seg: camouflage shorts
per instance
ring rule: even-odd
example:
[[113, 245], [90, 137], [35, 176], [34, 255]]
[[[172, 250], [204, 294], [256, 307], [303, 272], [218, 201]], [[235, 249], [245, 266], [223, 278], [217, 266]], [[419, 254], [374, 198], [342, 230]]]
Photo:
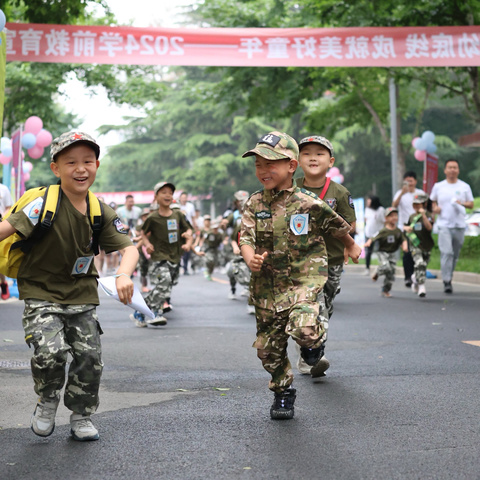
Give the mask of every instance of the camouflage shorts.
[[238, 283], [243, 286], [248, 286], [250, 281], [251, 274], [249, 269], [242, 257], [237, 257], [228, 263], [227, 268], [227, 275], [233, 284]]
[[149, 269], [149, 276], [152, 287], [151, 290], [145, 298], [145, 300], [150, 309], [155, 313], [162, 314], [164, 302], [169, 300], [171, 296], [172, 287], [178, 283], [180, 269], [180, 265], [166, 260], [162, 261], [151, 262]]
[[48, 399], [58, 397], [65, 383], [65, 372], [67, 361], [67, 353], [71, 354], [72, 358], [68, 371], [68, 375], [64, 398], [65, 406], [72, 411], [81, 414], [90, 414], [95, 412], [99, 404], [98, 393], [103, 366], [100, 336], [103, 333], [99, 324], [95, 305], [66, 305], [28, 298], [25, 302], [23, 321], [26, 343], [34, 349], [31, 361], [31, 367], [35, 391], [40, 397]]

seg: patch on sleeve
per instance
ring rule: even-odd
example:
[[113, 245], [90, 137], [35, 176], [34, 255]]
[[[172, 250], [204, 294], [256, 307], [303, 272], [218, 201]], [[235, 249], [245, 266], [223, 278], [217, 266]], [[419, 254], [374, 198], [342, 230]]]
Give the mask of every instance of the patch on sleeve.
[[24, 207], [22, 210], [34, 226], [38, 223], [43, 202], [43, 197], [38, 197]]
[[337, 202], [336, 198], [326, 198], [324, 201], [327, 203], [330, 208], [334, 210], [336, 206]]
[[124, 224], [121, 221], [117, 216], [113, 221], [113, 224], [116, 229], [119, 233], [124, 234], [126, 235], [128, 232], [125, 228]]
[[351, 195], [348, 196], [348, 201], [349, 205], [353, 210], [354, 208], [354, 203], [353, 199]]

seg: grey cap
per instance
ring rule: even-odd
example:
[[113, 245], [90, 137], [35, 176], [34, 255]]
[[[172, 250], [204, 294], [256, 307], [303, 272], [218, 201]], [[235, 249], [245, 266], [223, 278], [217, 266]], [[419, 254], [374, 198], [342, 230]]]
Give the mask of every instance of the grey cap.
[[93, 137], [83, 132], [77, 131], [70, 131], [62, 134], [58, 137], [53, 140], [51, 145], [50, 154], [52, 163], [55, 161], [57, 155], [65, 149], [78, 142], [84, 143], [92, 147], [98, 160], [100, 153], [100, 148]]
[[310, 136], [302, 139], [299, 143], [299, 149], [301, 150], [303, 146], [310, 143], [314, 143], [319, 144], [325, 147], [329, 150], [331, 158], [332, 157], [334, 156], [334, 150], [332, 145], [330, 141], [326, 138], [322, 136]]
[[156, 195], [160, 189], [164, 188], [162, 187], [169, 186], [173, 191], [173, 192], [175, 191], [175, 187], [172, 183], [168, 182], [158, 182], [154, 187], [154, 195]]
[[419, 193], [415, 195], [413, 201], [414, 204], [422, 204], [428, 201], [428, 195], [423, 193]]

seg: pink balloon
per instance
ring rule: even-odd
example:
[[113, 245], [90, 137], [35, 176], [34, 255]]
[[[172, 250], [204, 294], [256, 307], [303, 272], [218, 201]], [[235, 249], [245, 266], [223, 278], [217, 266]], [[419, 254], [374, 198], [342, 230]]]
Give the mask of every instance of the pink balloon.
[[43, 126], [43, 122], [42, 121], [38, 116], [31, 116], [27, 120], [26, 119], [24, 132], [27, 133], [31, 133], [35, 135], [39, 133]]
[[9, 164], [11, 160], [11, 157], [7, 157], [0, 153], [0, 164], [5, 165]]
[[340, 170], [336, 167], [332, 167], [328, 172], [329, 176], [332, 177], [340, 175]]
[[33, 159], [37, 159], [41, 158], [44, 152], [44, 148], [37, 145], [27, 150], [29, 156]]
[[38, 133], [36, 136], [37, 141], [36, 144], [37, 145], [41, 147], [47, 147], [51, 144], [52, 140], [52, 134], [48, 131], [42, 128]]
[[424, 161], [426, 160], [426, 156], [427, 152], [424, 150], [416, 150], [414, 154], [415, 159], [419, 161]]
[[30, 173], [33, 169], [33, 164], [31, 162], [27, 161], [23, 163], [23, 172], [26, 173]]
[[30, 173], [26, 172], [28, 173], [23, 173], [23, 181], [26, 182], [30, 179]]

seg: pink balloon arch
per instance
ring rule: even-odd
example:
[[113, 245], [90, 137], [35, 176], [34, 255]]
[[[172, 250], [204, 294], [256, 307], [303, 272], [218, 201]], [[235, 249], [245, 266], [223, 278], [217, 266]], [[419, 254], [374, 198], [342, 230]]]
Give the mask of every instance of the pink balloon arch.
[[[24, 162], [25, 154], [22, 149], [26, 149], [29, 157], [35, 160], [40, 159], [44, 154], [44, 149], [50, 145], [52, 141], [52, 134], [47, 130], [43, 128], [43, 122], [40, 117], [34, 115], [27, 118], [23, 126], [13, 133], [12, 138], [2, 137], [0, 143], [0, 164], [4, 165], [4, 183], [11, 186], [12, 195], [16, 200], [25, 190], [25, 182], [29, 181], [33, 165], [31, 162]], [[30, 165], [25, 169], [27, 163]], [[11, 163], [13, 168], [9, 168]]]

